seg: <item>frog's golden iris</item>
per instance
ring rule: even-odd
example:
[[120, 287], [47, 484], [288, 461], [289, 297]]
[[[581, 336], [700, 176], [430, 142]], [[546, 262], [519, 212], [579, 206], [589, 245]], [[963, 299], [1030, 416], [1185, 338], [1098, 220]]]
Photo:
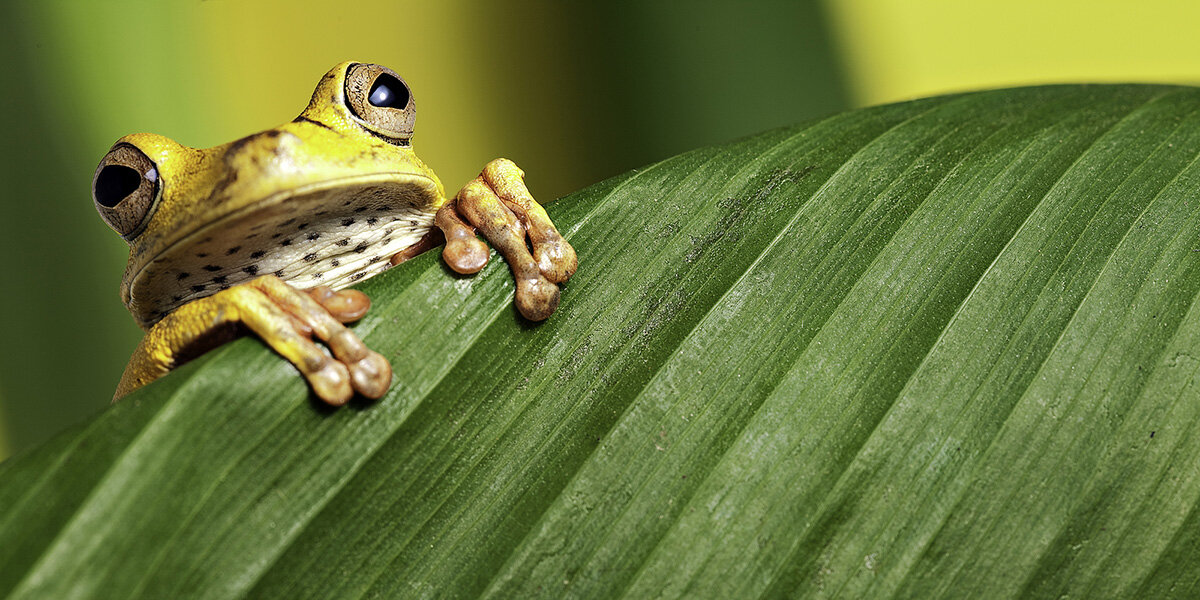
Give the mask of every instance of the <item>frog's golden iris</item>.
[[[415, 123], [415, 101], [404, 79], [384, 66], [347, 62], [335, 67], [321, 79], [307, 108], [293, 121], [218, 147], [195, 150], [153, 133], [121, 137], [100, 163], [93, 178], [93, 200], [100, 214], [130, 245], [130, 256], [121, 288], [122, 299], [147, 334], [133, 356], [115, 396], [119, 398], [248, 328], [297, 366], [319, 397], [332, 404], [344, 404], [355, 392], [376, 399], [390, 384], [391, 366], [342, 325], [364, 315], [369, 302], [360, 292], [341, 289], [446, 240], [443, 258], [457, 272], [474, 273], [487, 263], [488, 249], [472, 232], [476, 226], [507, 260], [517, 281], [516, 306], [529, 320], [547, 319], [557, 307], [560, 284], [576, 271], [576, 255], [525, 188], [522, 173], [510, 160], [496, 159], [449, 202], [437, 177], [416, 155], [410, 143]], [[310, 336], [328, 345], [332, 358], [314, 344]]]

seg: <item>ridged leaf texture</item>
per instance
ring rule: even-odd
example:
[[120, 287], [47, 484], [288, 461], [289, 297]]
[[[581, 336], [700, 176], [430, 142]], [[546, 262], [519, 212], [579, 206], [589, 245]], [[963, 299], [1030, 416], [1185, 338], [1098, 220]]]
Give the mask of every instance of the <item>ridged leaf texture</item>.
[[1200, 362], [1200, 90], [1157, 86], [1059, 86], [956, 95], [861, 110], [687, 154], [606, 181], [550, 204], [550, 213], [579, 251], [581, 265], [553, 319], [536, 326], [522, 321], [511, 307], [511, 275], [498, 259], [477, 277], [454, 277], [432, 252], [364, 284], [376, 304], [355, 330], [394, 363], [396, 383], [384, 399], [331, 411], [312, 401], [297, 372], [253, 338], [231, 344], [163, 379], [45, 446], [0, 465], [0, 593], [16, 598], [245, 598], [474, 597], [684, 598], [1193, 597], [1200, 593], [1200, 400], [1195, 383]]

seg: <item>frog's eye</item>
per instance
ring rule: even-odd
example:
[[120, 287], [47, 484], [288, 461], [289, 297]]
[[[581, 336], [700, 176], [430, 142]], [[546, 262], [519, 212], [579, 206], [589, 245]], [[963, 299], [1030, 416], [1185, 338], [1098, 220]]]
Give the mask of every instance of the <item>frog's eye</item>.
[[415, 104], [408, 86], [394, 71], [380, 65], [364, 64], [352, 64], [347, 71], [345, 81], [345, 96], [349, 109], [360, 122], [371, 131], [393, 143], [406, 145], [413, 132], [415, 117]]
[[118, 144], [101, 161], [93, 177], [92, 192], [95, 207], [107, 224], [128, 241], [142, 231], [157, 198], [160, 186], [158, 171], [154, 162], [137, 148], [127, 144]]

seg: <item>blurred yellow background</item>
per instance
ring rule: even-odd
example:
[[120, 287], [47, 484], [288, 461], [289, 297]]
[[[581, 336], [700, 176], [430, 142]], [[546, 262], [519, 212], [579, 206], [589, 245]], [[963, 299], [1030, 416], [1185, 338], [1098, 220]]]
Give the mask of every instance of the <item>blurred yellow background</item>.
[[140, 333], [115, 293], [126, 256], [124, 243], [95, 216], [88, 193], [93, 169], [113, 141], [127, 132], [154, 131], [195, 147], [219, 144], [290, 119], [303, 108], [318, 78], [332, 65], [348, 59], [385, 63], [408, 79], [420, 108], [414, 145], [450, 189], [464, 183], [490, 158], [507, 155], [525, 168], [534, 194], [547, 201], [614, 174], [694, 148], [860, 106], [946, 92], [1037, 83], [1093, 81], [1200, 82], [1200, 43], [1190, 29], [1200, 15], [1200, 5], [1162, 0], [1077, 2], [902, 0], [690, 2], [428, 2], [361, 0], [354, 2], [219, 0], [74, 2], [21, 0], [0, 7], [5, 90], [0, 111], [7, 143], [2, 162], [5, 189], [0, 248], [6, 264], [0, 313], [7, 341], [0, 350], [0, 455], [32, 445], [103, 408]]
[[1200, 20], [1200, 3], [1183, 0], [1021, 0], [996, 1], [914, 0], [831, 0], [826, 3], [841, 59], [847, 67], [855, 105], [877, 104], [951, 92], [1037, 84], [1099, 82], [1200, 83], [1200, 44], [1195, 29]]

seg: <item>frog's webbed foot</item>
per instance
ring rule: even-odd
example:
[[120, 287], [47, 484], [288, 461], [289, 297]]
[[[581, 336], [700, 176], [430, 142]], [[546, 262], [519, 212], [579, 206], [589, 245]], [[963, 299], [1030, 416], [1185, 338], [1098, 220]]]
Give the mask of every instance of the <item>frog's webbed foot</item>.
[[559, 284], [570, 278], [577, 268], [577, 257], [575, 251], [556, 229], [544, 209], [531, 196], [523, 181], [524, 173], [509, 159], [495, 159], [486, 166], [480, 176], [465, 186], [454, 199], [439, 209], [434, 221], [445, 237], [447, 243], [442, 256], [450, 267], [460, 273], [473, 273], [483, 268], [488, 261], [488, 250], [485, 244], [473, 235], [472, 224], [492, 243], [508, 262], [516, 280], [516, 305], [523, 316], [534, 321], [544, 320], [554, 312], [559, 302]]
[[[184, 305], [163, 319], [148, 332], [130, 362], [116, 394], [118, 398], [162, 375], [191, 358], [229, 339], [231, 326], [244, 325], [301, 371], [318, 397], [332, 405], [344, 405], [356, 392], [368, 398], [379, 398], [387, 391], [391, 380], [391, 367], [385, 358], [367, 348], [360, 338], [342, 324], [362, 317], [370, 306], [365, 294], [354, 290], [333, 291], [324, 286], [303, 292], [272, 276], [264, 276]], [[332, 356], [321, 349], [313, 338], [328, 346]]]

